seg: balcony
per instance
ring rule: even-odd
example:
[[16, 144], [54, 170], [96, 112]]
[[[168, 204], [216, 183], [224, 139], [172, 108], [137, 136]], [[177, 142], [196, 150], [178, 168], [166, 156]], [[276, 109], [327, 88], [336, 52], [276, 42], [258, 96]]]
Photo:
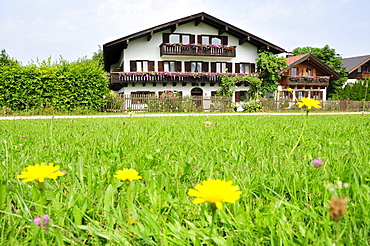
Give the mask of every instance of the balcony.
[[162, 43], [160, 46], [160, 55], [162, 56], [166, 55], [187, 56], [202, 56], [225, 57], [236, 57], [236, 46], [220, 45], [212, 45], [192, 44], [170, 43]]
[[222, 77], [248, 76], [259, 76], [256, 74], [230, 73], [221, 73], [203, 72], [199, 73], [193, 72], [123, 72], [119, 73], [111, 73], [111, 84], [142, 83], [152, 82], [157, 83], [188, 83], [186, 82], [195, 83], [218, 83], [222, 82]]
[[309, 85], [316, 86], [328, 86], [329, 84], [330, 77], [326, 76], [291, 76], [289, 77], [288, 78], [288, 84], [289, 86], [296, 85], [300, 85], [311, 86]]

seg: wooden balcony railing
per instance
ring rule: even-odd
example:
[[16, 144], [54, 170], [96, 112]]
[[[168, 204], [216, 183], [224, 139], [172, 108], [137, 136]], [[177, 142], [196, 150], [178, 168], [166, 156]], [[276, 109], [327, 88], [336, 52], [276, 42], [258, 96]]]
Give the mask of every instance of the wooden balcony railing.
[[327, 86], [329, 85], [329, 81], [328, 77], [324, 76], [293, 76], [289, 78], [288, 79], [288, 85], [304, 85], [311, 86], [309, 85], [316, 86]]
[[189, 56], [207, 56], [228, 57], [236, 57], [236, 46], [214, 45], [189, 44], [178, 44], [164, 43], [160, 45], [160, 56], [166, 55]]
[[221, 83], [221, 76], [215, 76], [210, 73], [199, 73], [199, 75], [196, 73], [177, 73], [182, 75], [171, 74], [151, 72], [145, 73], [139, 74], [141, 73], [111, 73], [111, 84], [119, 83], [123, 83], [154, 82], [158, 83], [191, 82], [215, 83]]

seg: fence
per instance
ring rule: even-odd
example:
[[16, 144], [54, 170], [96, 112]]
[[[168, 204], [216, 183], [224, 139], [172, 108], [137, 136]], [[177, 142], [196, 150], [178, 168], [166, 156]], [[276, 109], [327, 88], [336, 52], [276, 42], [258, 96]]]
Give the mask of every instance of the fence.
[[[320, 106], [323, 108], [319, 109], [312, 108], [314, 110], [325, 111], [354, 111], [354, 112], [358, 111], [369, 110], [370, 108], [370, 101], [363, 102], [365, 101], [351, 101], [329, 100], [325, 101], [321, 101]], [[282, 99], [278, 100], [271, 98], [267, 99], [263, 99], [261, 100], [263, 111], [282, 111], [289, 110], [287, 111], [302, 110], [297, 107], [296, 102]]]
[[[120, 94], [109, 99], [104, 111], [109, 112], [228, 112], [232, 111], [232, 98], [230, 97], [206, 96], [178, 97], [167, 97], [161, 98], [155, 95], [126, 95]], [[321, 103], [322, 109], [317, 109], [313, 108], [314, 111], [357, 111], [370, 110], [370, 101], [338, 101], [328, 100]], [[266, 112], [281, 111], [296, 111], [300, 110], [293, 101], [281, 99], [277, 100], [273, 98], [265, 98], [260, 100], [262, 105], [262, 111]], [[248, 102], [237, 103], [240, 107]]]
[[105, 112], [226, 112], [231, 110], [232, 98], [230, 97], [207, 96], [178, 97], [180, 96], [172, 97], [159, 97], [155, 95], [128, 95], [120, 94], [110, 98], [105, 108]]

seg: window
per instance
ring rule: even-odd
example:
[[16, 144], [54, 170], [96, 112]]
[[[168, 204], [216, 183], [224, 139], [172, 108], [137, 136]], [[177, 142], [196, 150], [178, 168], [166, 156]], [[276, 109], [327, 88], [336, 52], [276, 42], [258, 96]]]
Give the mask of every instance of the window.
[[163, 36], [163, 43], [185, 43], [183, 44], [195, 43], [195, 37], [194, 35], [186, 34], [174, 34], [164, 33]]
[[202, 62], [191, 62], [191, 72], [202, 72]]
[[306, 76], [312, 76], [313, 75], [312, 70], [311, 68], [306, 68]]
[[222, 73], [228, 72], [232, 72], [232, 63], [220, 62], [211, 62], [211, 72]]
[[158, 61], [158, 71], [163, 72], [181, 72], [181, 61]]
[[164, 61], [163, 64], [164, 68], [164, 72], [175, 72], [175, 62], [173, 61]]
[[172, 43], [180, 43], [180, 35], [178, 34], [172, 34], [170, 35], [169, 36], [169, 42]]
[[204, 44], [221, 45], [227, 45], [228, 43], [228, 37], [226, 36], [222, 36], [198, 35], [198, 43], [200, 44]]
[[240, 73], [249, 73], [250, 71], [250, 65], [245, 63], [241, 63], [239, 64], [240, 68]]
[[248, 101], [250, 96], [248, 93], [248, 91], [236, 91], [235, 94], [235, 102], [237, 102]]
[[182, 35], [182, 39], [181, 43], [188, 44], [190, 43], [190, 35]]
[[216, 73], [225, 73], [226, 71], [226, 63], [224, 63], [216, 62]]
[[[255, 64], [253, 63], [243, 62], [245, 63], [235, 63], [235, 73], [254, 73], [255, 71]], [[231, 70], [229, 67], [228, 71], [231, 72]]]
[[361, 71], [361, 67], [358, 67], [357, 72], [360, 73], [361, 73], [362, 69]]
[[143, 72], [154, 71], [154, 61], [139, 60], [137, 61], [130, 61], [130, 71], [133, 72]]
[[148, 70], [148, 61], [136, 61], [136, 64], [137, 72], [147, 72]]
[[209, 70], [209, 64], [208, 62], [196, 61], [188, 61], [190, 62], [185, 62], [185, 72], [208, 72]]
[[214, 45], [221, 45], [222, 43], [220, 42], [222, 42], [220, 38], [216, 37], [213, 37], [211, 40], [211, 44]]
[[292, 68], [291, 71], [291, 75], [293, 76], [297, 76], [298, 75], [297, 71], [298, 73], [298, 69], [296, 68]]

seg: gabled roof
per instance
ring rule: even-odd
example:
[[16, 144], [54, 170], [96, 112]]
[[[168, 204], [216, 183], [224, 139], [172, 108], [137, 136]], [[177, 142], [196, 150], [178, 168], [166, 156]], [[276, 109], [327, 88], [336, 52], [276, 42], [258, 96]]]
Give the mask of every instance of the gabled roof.
[[368, 62], [369, 60], [370, 62], [370, 55], [363, 55], [365, 56], [352, 57], [348, 58], [344, 58], [342, 59], [343, 63], [343, 66], [346, 67], [346, 71], [349, 75], [351, 73], [359, 67]]
[[165, 30], [170, 29], [171, 32], [175, 32], [177, 26], [185, 24], [190, 22], [194, 22], [196, 27], [202, 22], [214, 27], [218, 29], [219, 36], [224, 33], [228, 33], [238, 38], [239, 38], [239, 44], [244, 44], [242, 43], [248, 42], [258, 47], [258, 49], [263, 48], [275, 54], [282, 53], [286, 51], [282, 48], [277, 46], [271, 43], [252, 34], [223, 21], [203, 12], [197, 14], [189, 16], [179, 19], [160, 25], [135, 33], [121, 38], [107, 43], [103, 45], [103, 49], [105, 69], [108, 70], [110, 65], [118, 62], [120, 58], [122, 50], [126, 48], [130, 41], [143, 37], [147, 37], [149, 41], [152, 37], [154, 33], [160, 32]]
[[[287, 70], [293, 67], [298, 65], [303, 62], [307, 60], [313, 63], [318, 68], [333, 76], [336, 80], [337, 79], [341, 77], [338, 73], [328, 66], [323, 62], [315, 56], [312, 54], [308, 53], [306, 54], [299, 55], [297, 56], [293, 56], [286, 58], [286, 61], [288, 65]], [[279, 74], [281, 74], [285, 71], [280, 71]]]

